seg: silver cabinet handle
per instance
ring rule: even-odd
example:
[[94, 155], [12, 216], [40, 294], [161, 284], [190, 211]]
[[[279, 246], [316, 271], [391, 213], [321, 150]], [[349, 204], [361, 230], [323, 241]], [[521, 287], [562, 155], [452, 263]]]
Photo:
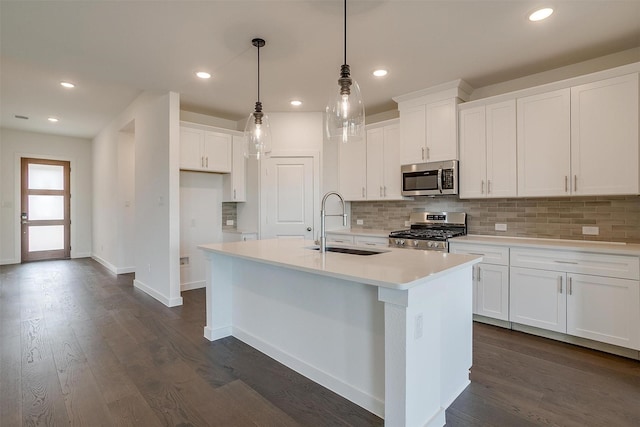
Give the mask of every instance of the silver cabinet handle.
[[558, 276], [559, 281], [558, 285], [559, 283], [559, 293], [562, 294], [563, 292], [563, 283], [562, 276]]
[[491, 192], [491, 181], [489, 180], [487, 180], [487, 194], [490, 194]]
[[565, 176], [565, 192], [568, 192], [568, 176]]
[[421, 150], [422, 151], [421, 155], [421, 159], [424, 160], [425, 160], [425, 149], [423, 146]]
[[577, 175], [574, 175], [574, 189], [573, 189], [575, 193], [577, 190]]
[[383, 196], [386, 197], [387, 197], [387, 187], [385, 186], [383, 186]]
[[484, 180], [481, 180], [481, 194], [484, 194], [484, 188], [485, 184]]
[[208, 164], [208, 155], [206, 158], [206, 167], [208, 168], [209, 167]]
[[571, 295], [572, 295], [572, 279], [570, 276], [568, 279], [568, 294]]
[[380, 197], [383, 197], [383, 188], [384, 187], [380, 186]]
[[481, 279], [481, 269], [479, 265], [477, 268], [477, 277], [478, 283]]
[[426, 158], [427, 160], [430, 159], [430, 148], [428, 147], [426, 147]]
[[237, 196], [236, 195], [236, 189], [234, 189], [233, 192], [233, 196], [234, 200], [235, 200]]
[[554, 260], [555, 263], [565, 264], [569, 264], [574, 265], [578, 264], [578, 262], [568, 261]]
[[202, 155], [201, 160], [201, 167], [204, 167], [204, 158]]
[[362, 197], [365, 198], [365, 187], [362, 187]]

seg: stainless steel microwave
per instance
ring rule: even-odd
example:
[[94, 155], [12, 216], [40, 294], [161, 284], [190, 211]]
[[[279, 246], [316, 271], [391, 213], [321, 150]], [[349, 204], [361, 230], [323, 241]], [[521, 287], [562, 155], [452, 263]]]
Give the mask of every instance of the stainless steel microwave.
[[458, 194], [458, 160], [452, 160], [450, 161], [434, 162], [409, 165], [404, 165], [401, 167], [402, 177], [402, 196], [425, 196], [454, 195]]

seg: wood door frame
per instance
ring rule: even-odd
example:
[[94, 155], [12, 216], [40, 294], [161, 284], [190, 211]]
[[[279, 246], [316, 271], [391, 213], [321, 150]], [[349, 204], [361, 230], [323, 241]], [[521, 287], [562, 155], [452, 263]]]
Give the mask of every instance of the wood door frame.
[[20, 178], [19, 193], [20, 205], [18, 211], [20, 216], [24, 212], [29, 211], [24, 207], [28, 205], [28, 197], [31, 193], [28, 187], [27, 176], [28, 164], [37, 164], [58, 165], [63, 167], [64, 174], [63, 178], [64, 182], [63, 186], [64, 190], [34, 190], [39, 195], [64, 195], [64, 220], [37, 220], [40, 225], [64, 225], [64, 246], [62, 250], [39, 251], [35, 254], [28, 252], [28, 223], [22, 223], [22, 218], [19, 218], [20, 224], [21, 262], [26, 262], [49, 259], [69, 259], [71, 247], [70, 233], [71, 225], [71, 183], [70, 179], [71, 165], [71, 160], [66, 160], [50, 159], [30, 157], [20, 157], [20, 165], [19, 172]]

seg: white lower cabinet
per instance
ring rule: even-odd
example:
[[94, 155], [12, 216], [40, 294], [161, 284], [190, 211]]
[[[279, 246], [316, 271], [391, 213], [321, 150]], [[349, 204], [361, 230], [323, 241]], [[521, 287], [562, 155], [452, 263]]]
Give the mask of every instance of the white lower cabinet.
[[336, 243], [346, 245], [350, 245], [372, 247], [388, 247], [388, 237], [384, 236], [370, 235], [364, 235], [326, 232], [326, 239], [327, 243]]
[[513, 322], [624, 347], [640, 350], [640, 283], [638, 279], [639, 259], [633, 256], [587, 253], [583, 254], [565, 251], [522, 249], [517, 248], [511, 251], [510, 284], [510, 311], [509, 320]]
[[509, 320], [509, 247], [504, 247], [450, 242], [450, 253], [466, 254], [483, 256], [483, 262], [476, 265], [473, 270], [473, 314], [505, 321]]

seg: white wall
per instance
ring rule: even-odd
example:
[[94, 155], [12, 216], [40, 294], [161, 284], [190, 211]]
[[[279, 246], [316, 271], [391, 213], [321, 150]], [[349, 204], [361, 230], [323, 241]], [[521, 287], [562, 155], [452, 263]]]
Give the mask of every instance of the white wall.
[[[135, 267], [136, 278], [133, 285], [169, 306], [180, 305], [179, 264], [179, 97], [177, 93], [170, 92], [162, 95], [147, 93], [141, 95], [94, 139], [94, 210], [93, 215], [94, 257], [114, 271], [119, 272]], [[121, 178], [122, 174], [132, 177], [134, 182]], [[134, 230], [133, 234], [126, 234], [127, 227]], [[134, 158], [132, 162], [126, 153], [132, 153]]]
[[31, 157], [71, 161], [71, 175], [70, 179], [71, 191], [71, 258], [90, 256], [92, 243], [91, 226], [92, 228], [91, 170], [92, 148], [91, 141], [87, 139], [51, 135], [1, 128], [0, 133], [0, 242], [0, 264], [21, 263], [20, 221], [20, 157]]
[[196, 247], [202, 244], [222, 242], [222, 220], [223, 176], [219, 174], [198, 172], [180, 171], [180, 257], [189, 257], [189, 264], [180, 266], [180, 277], [181, 291], [206, 287], [206, 263], [204, 253]]

